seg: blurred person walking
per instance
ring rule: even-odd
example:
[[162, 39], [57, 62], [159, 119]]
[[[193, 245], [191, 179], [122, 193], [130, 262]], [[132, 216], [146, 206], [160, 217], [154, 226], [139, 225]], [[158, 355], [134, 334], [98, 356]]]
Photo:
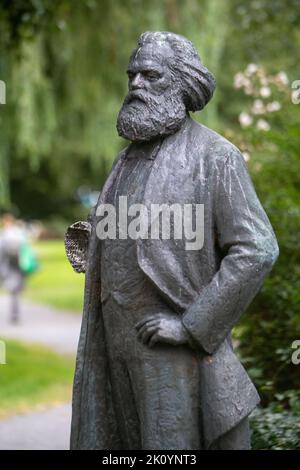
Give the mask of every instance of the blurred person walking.
[[28, 243], [26, 234], [24, 229], [19, 226], [18, 222], [12, 214], [5, 214], [2, 218], [2, 229], [0, 235], [0, 281], [4, 288], [9, 292], [11, 297], [10, 312], [10, 319], [13, 324], [19, 322], [20, 304], [19, 300], [21, 292], [24, 288], [26, 275], [35, 271], [37, 267], [37, 261]]

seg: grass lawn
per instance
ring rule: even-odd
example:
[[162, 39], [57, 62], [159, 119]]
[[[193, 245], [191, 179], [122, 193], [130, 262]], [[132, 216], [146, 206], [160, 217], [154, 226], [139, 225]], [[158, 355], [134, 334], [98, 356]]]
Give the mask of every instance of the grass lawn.
[[9, 340], [5, 340], [6, 346], [6, 365], [0, 365], [0, 419], [18, 412], [25, 412], [33, 408], [38, 405], [40, 407], [44, 405], [57, 404], [70, 401], [71, 397], [71, 388], [74, 370], [74, 359], [58, 355], [55, 353], [43, 347]]
[[25, 296], [35, 302], [48, 305], [58, 309], [80, 312], [82, 311], [84, 282], [84, 275], [75, 273], [71, 267], [66, 257], [63, 241], [57, 240], [41, 241], [36, 243], [34, 247], [39, 259], [40, 264], [40, 268], [38, 272], [31, 276], [28, 280]]

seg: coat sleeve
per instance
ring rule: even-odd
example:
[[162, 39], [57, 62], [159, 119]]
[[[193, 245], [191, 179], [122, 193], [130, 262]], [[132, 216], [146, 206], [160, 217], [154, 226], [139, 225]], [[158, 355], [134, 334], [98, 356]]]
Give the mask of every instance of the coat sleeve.
[[226, 157], [216, 159], [215, 168], [213, 175], [213, 215], [217, 242], [222, 253], [222, 260], [218, 271], [193, 304], [188, 307], [183, 316], [183, 323], [197, 345], [209, 354], [213, 354], [225, 339], [244, 311], [250, 303], [260, 288], [265, 277], [271, 269], [279, 253], [277, 242], [269, 221], [258, 199], [249, 175], [242, 155], [234, 146]]

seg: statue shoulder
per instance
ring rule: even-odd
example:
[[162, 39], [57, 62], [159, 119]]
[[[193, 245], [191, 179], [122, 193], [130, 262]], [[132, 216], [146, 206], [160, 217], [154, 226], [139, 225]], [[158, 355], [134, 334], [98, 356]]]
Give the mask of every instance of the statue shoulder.
[[215, 131], [193, 120], [192, 131], [193, 141], [200, 150], [201, 148], [201, 156], [205, 156], [211, 165], [228, 164], [232, 165], [237, 161], [244, 160], [242, 153], [234, 144]]
[[117, 155], [112, 164], [111, 171], [114, 168], [118, 161], [124, 157], [125, 157], [130, 146], [129, 144], [128, 146], [122, 149]]

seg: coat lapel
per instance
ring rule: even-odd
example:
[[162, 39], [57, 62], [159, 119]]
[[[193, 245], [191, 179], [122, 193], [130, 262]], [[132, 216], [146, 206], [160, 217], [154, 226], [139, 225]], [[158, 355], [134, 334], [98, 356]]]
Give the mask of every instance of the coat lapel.
[[119, 155], [119, 156], [115, 162], [109, 175], [103, 187], [98, 200], [97, 206], [100, 204], [104, 204], [106, 201], [107, 196], [113, 185], [116, 178], [120, 171], [127, 154], [128, 149], [130, 147], [128, 147], [124, 149], [123, 149]]

